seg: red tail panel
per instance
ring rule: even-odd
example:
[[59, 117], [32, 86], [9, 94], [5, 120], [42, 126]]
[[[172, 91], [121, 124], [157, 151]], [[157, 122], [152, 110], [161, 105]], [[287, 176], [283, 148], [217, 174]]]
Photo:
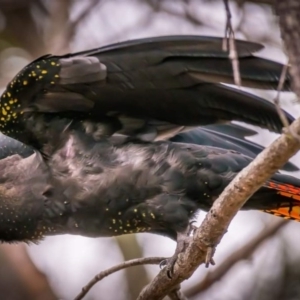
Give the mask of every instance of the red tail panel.
[[268, 182], [265, 186], [278, 191], [277, 194], [278, 194], [284, 197], [291, 198], [294, 200], [292, 205], [288, 207], [282, 207], [277, 209], [269, 210], [265, 210], [264, 212], [268, 213], [285, 218], [286, 219], [290, 219], [298, 221], [300, 221], [300, 188], [288, 184], [284, 184], [275, 182]]

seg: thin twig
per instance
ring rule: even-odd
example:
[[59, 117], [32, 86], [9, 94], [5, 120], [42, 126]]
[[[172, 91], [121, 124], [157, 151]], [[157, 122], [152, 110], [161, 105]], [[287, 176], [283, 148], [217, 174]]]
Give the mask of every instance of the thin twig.
[[139, 265], [150, 264], [159, 264], [161, 261], [167, 259], [164, 257], [149, 257], [147, 258], [141, 258], [129, 260], [105, 270], [96, 275], [86, 286], [82, 288], [82, 291], [78, 294], [74, 300], [78, 300], [82, 299], [95, 284], [103, 279], [108, 276], [116, 272], [126, 268]]
[[283, 227], [290, 223], [285, 220], [278, 220], [278, 221], [271, 225], [267, 227], [247, 244], [230, 254], [223, 263], [219, 264], [212, 272], [208, 272], [203, 280], [194, 286], [185, 291], [186, 297], [193, 297], [205, 291], [210, 288], [213, 284], [223, 278], [236, 264], [242, 260], [248, 259], [253, 253], [262, 243], [276, 234]]
[[283, 66], [283, 67], [278, 85], [277, 90], [277, 94], [273, 101], [276, 107], [276, 109], [281, 120], [285, 128], [286, 126], [286, 129], [289, 125], [288, 119], [287, 118], [280, 106], [280, 95], [282, 90], [284, 86], [285, 81], [288, 69], [288, 62], [287, 64]]
[[[229, 46], [229, 57], [232, 63], [234, 82], [237, 86], [241, 87], [241, 78], [239, 68], [239, 63], [235, 42], [235, 36], [231, 21], [232, 16], [231, 13], [229, 5], [228, 0], [223, 0], [225, 6], [227, 21], [226, 19], [225, 36], [223, 42], [223, 49], [224, 51], [228, 51], [228, 44]], [[229, 43], [228, 41], [229, 38]]]

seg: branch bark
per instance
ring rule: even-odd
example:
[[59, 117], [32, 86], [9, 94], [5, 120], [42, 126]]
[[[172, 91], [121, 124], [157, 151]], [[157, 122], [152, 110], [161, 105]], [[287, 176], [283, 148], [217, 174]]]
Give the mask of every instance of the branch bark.
[[[256, 191], [291, 157], [300, 149], [300, 143], [298, 137], [300, 134], [300, 117], [290, 126], [288, 131], [284, 133], [266, 149], [258, 155], [256, 159], [241, 172], [236, 177], [227, 187], [214, 204], [201, 225], [193, 237], [193, 241], [188, 247], [185, 253], [180, 254], [174, 268], [174, 275], [171, 280], [167, 278], [166, 270], [162, 270], [158, 275], [141, 293], [137, 300], [154, 299], [161, 299], [184, 280], [188, 279], [193, 273], [199, 265], [205, 262], [208, 250], [215, 247], [221, 240], [227, 229], [231, 221], [238, 211], [251, 196]], [[277, 13], [279, 17], [282, 34], [291, 64], [291, 74], [293, 78], [295, 92], [300, 100], [300, 2], [297, 0], [277, 0], [276, 5]], [[294, 133], [292, 136], [290, 132]]]
[[283, 1], [279, 0], [276, 0], [276, 4], [275, 8], [278, 16], [279, 16], [279, 22], [281, 31], [281, 35], [284, 42], [287, 53], [289, 57], [291, 66], [290, 71], [293, 81], [293, 88], [299, 100], [300, 98], [300, 1], [296, 0], [287, 0]]
[[190, 297], [201, 296], [201, 292], [202, 293], [207, 290], [215, 283], [220, 280], [240, 261], [249, 259], [258, 248], [267, 240], [271, 238], [278, 233], [278, 231], [288, 224], [290, 221], [279, 219], [273, 224], [268, 226], [248, 243], [242, 247], [231, 253], [222, 264], [218, 265], [212, 272], [208, 272], [204, 279], [200, 282], [194, 286], [185, 291], [185, 295], [189, 298]]

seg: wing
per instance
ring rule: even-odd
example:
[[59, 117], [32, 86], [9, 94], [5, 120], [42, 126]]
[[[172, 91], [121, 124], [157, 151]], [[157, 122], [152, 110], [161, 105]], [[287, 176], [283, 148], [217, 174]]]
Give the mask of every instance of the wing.
[[258, 132], [252, 129], [247, 128], [237, 124], [231, 123], [227, 124], [218, 124], [208, 125], [204, 127], [207, 129], [213, 130], [217, 132], [221, 132], [221, 133], [236, 137], [237, 138], [244, 139], [245, 137], [252, 136], [258, 134]]
[[29, 156], [33, 154], [34, 152], [32, 148], [26, 145], [21, 143], [18, 141], [11, 138], [0, 133], [0, 159], [3, 159], [9, 156], [11, 156], [17, 154], [22, 157], [24, 158]]
[[[63, 56], [45, 56], [25, 67], [10, 84], [1, 99], [2, 109], [2, 131], [11, 136], [24, 129], [28, 113], [37, 112], [58, 114], [67, 112], [72, 120], [86, 120], [94, 124], [98, 123], [105, 127], [98, 131], [108, 134], [118, 133], [147, 140], [167, 139], [181, 131], [188, 130], [192, 127], [236, 120], [267, 128], [272, 131], [281, 132], [282, 125], [274, 105], [264, 99], [218, 83], [233, 83], [231, 62], [228, 58], [228, 52], [222, 51], [222, 39], [214, 37], [188, 36], [169, 36], [135, 40]], [[253, 53], [263, 48], [259, 44], [237, 40], [237, 49], [243, 86], [267, 89], [276, 89], [283, 65], [271, 61], [253, 56]], [[290, 90], [290, 76], [285, 81], [284, 90]], [[286, 113], [288, 119], [291, 123], [294, 118]], [[16, 121], [17, 125], [12, 124], [12, 120]], [[19, 133], [18, 138], [23, 138]]]
[[[253, 142], [246, 140], [245, 136], [257, 134], [255, 131], [235, 124], [219, 124], [215, 125], [211, 125], [200, 128], [200, 127], [189, 131], [180, 133], [169, 139], [174, 142], [187, 143], [210, 146], [236, 151], [253, 158], [264, 149], [264, 147]], [[30, 147], [20, 142], [2, 134], [0, 134], [0, 159], [17, 154], [24, 158], [29, 156], [34, 153], [34, 150]], [[297, 166], [290, 162], [288, 162], [282, 169], [286, 171], [298, 171], [299, 169]]]
[[[247, 128], [234, 124], [228, 124], [224, 125], [220, 124], [201, 127], [199, 127], [188, 132], [180, 133], [169, 140], [176, 142], [185, 143], [189, 143], [201, 145], [211, 146], [224, 149], [237, 151], [254, 159], [260, 152], [264, 150], [264, 147], [258, 144], [251, 141], [245, 139], [245, 136], [253, 135], [257, 133], [256, 132]], [[290, 172], [300, 170], [297, 166], [290, 162], [287, 162], [281, 169]]]

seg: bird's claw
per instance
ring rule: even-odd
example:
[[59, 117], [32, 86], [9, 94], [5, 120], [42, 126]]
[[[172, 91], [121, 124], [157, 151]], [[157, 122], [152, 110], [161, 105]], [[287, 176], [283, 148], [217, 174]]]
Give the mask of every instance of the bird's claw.
[[173, 256], [164, 260], [159, 264], [160, 268], [166, 267], [167, 276], [171, 279], [173, 275], [174, 271], [174, 267], [180, 253], [183, 253], [186, 249], [190, 242], [191, 242], [192, 238], [190, 235], [194, 233], [197, 228], [194, 224], [193, 226], [194, 221], [192, 221], [187, 228], [183, 233], [177, 233], [177, 244], [175, 252]]
[[167, 259], [163, 259], [159, 264], [160, 269], [161, 269], [167, 266], [168, 264], [168, 262], [170, 258], [165, 258]]
[[192, 224], [196, 223], [196, 221], [191, 221], [189, 224], [187, 235], [187, 236], [194, 235], [195, 232], [198, 227]]

